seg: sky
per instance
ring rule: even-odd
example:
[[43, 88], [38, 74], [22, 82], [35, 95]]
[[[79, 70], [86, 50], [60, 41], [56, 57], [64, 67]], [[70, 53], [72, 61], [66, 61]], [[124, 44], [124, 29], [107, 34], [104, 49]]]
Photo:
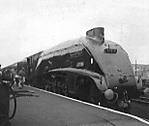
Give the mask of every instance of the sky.
[[149, 64], [149, 12], [149, 0], [134, 0], [136, 1], [128, 0], [0, 0], [0, 62], [2, 66], [6, 66], [22, 60], [26, 57], [36, 53], [42, 50], [48, 49], [62, 42], [69, 40], [78, 38], [85, 35], [86, 31], [94, 27], [99, 27], [101, 26], [105, 28], [105, 39], [113, 41], [121, 45], [127, 52], [132, 63], [135, 63], [135, 59], [138, 63], [145, 64]]

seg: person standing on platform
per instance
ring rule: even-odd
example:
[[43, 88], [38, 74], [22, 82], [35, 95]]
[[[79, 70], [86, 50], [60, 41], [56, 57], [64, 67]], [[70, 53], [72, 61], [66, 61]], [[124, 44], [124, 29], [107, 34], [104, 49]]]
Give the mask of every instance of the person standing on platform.
[[25, 71], [23, 67], [18, 73], [19, 77], [20, 75], [19, 87], [22, 88], [23, 88], [25, 81]]

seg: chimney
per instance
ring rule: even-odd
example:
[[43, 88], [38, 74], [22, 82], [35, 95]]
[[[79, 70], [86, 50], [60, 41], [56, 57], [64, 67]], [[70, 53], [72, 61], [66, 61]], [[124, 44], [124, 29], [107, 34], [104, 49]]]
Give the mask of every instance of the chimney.
[[87, 31], [86, 33], [86, 37], [90, 39], [99, 43], [99, 44], [103, 44], [104, 42], [104, 28], [102, 27], [97, 27], [92, 29]]

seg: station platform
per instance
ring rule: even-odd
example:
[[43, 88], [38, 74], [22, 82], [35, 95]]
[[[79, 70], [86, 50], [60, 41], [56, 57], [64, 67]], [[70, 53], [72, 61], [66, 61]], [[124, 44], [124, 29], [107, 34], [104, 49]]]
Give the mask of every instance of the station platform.
[[24, 90], [28, 92], [27, 94], [17, 98], [17, 111], [15, 117], [10, 121], [11, 125], [12, 126], [148, 126], [149, 122], [146, 121], [140, 118], [127, 114], [110, 109], [99, 106], [94, 105], [80, 101], [69, 98], [39, 89], [32, 87], [27, 87], [27, 86], [20, 90]]

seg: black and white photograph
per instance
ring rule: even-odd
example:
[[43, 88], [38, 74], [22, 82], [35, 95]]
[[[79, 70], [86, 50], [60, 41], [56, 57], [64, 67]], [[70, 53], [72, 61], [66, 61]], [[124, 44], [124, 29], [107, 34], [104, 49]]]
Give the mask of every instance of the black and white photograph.
[[149, 0], [57, 0], [0, 0], [0, 126], [149, 126], [149, 34]]

